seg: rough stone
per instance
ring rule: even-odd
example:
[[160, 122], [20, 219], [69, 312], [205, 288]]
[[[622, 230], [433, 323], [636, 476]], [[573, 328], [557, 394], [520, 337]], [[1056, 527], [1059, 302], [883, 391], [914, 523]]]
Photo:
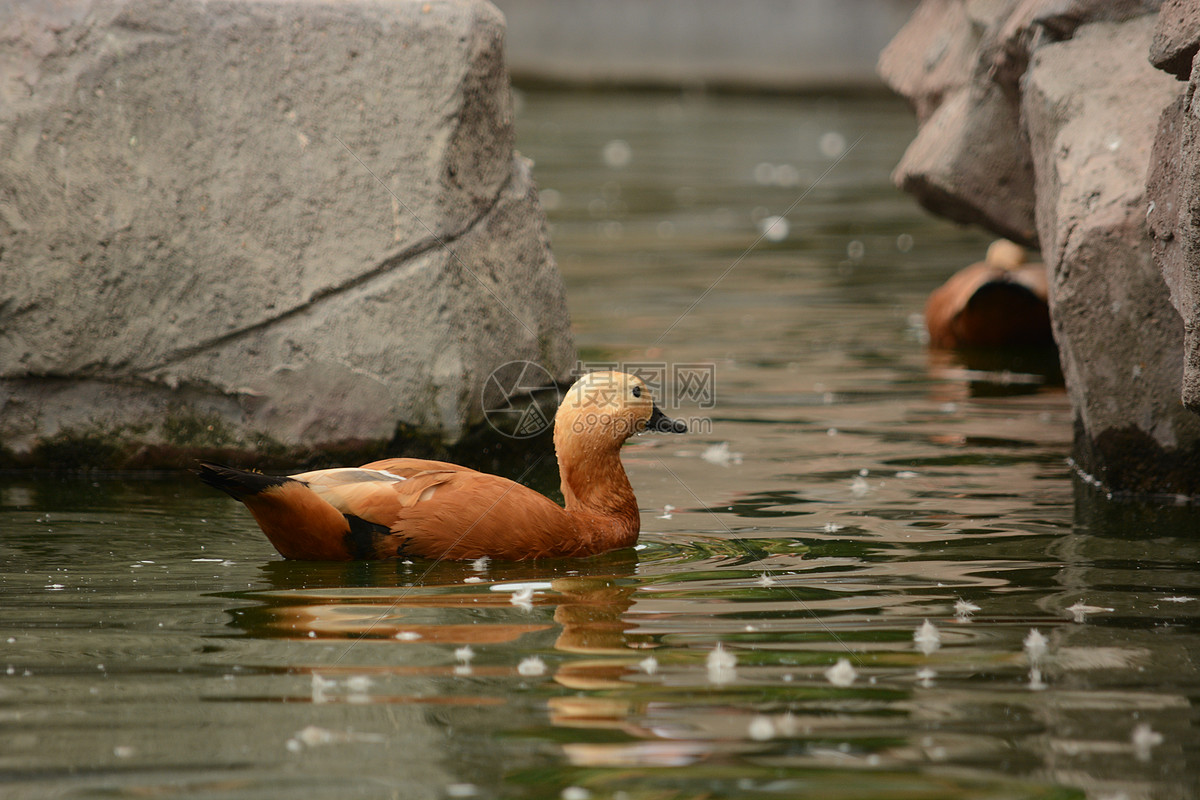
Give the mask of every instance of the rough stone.
[[[1200, 273], [1192, 265], [1200, 263], [1200, 155], [1194, 85], [1182, 99], [1179, 85], [1150, 66], [1150, 57], [1177, 74], [1194, 74], [1178, 62], [1195, 54], [1195, 3], [1152, 0], [1026, 0], [1014, 3], [926, 0], [910, 25], [924, 25], [925, 31], [904, 30], [880, 64], [886, 79], [915, 100], [921, 127], [897, 173], [898, 181], [939, 213], [1009, 236], [1031, 201], [1037, 230], [1028, 238], [1039, 243], [1051, 275], [1049, 300], [1066, 383], [1076, 415], [1076, 463], [1110, 491], [1200, 494], [1200, 423], [1187, 409], [1200, 410]], [[962, 84], [926, 54], [937, 40], [935, 51], [956, 54], [956, 69], [969, 60]], [[1029, 185], [1015, 168], [1024, 151], [1031, 161]], [[1006, 139], [1006, 144], [979, 145], [974, 137]], [[989, 20], [971, 11], [980, 5], [993, 12]], [[936, 39], [944, 31], [953, 41]]]
[[1174, 75], [1182, 80], [1187, 80], [1192, 73], [1192, 65], [1195, 57], [1200, 48], [1200, 5], [1192, 0], [1165, 0], [1158, 17], [1149, 57], [1155, 66]]
[[923, 206], [935, 213], [964, 224], [980, 224], [1006, 238], [1030, 246], [1037, 246], [1034, 212], [1033, 173], [1027, 144], [1020, 135], [1019, 115], [1015, 104], [993, 83], [975, 89], [971, 86], [957, 91], [947, 98], [921, 127], [896, 168], [893, 178], [901, 189], [914, 195]]
[[198, 0], [81, 0], [52, 4], [20, 0], [0, 8], [0, 63], [0, 415], [0, 443], [18, 453], [68, 429], [118, 431], [150, 443], [169, 440], [168, 418], [213, 420], [231, 444], [252, 449], [265, 440], [286, 446], [391, 438], [400, 424], [454, 439], [483, 418], [478, 397], [487, 374], [505, 361], [528, 358], [565, 381], [575, 359], [563, 286], [549, 248], [528, 165], [513, 152], [512, 104], [502, 58], [504, 19], [484, 0], [456, 3], [289, 0], [205, 2]]
[[920, 124], [917, 135], [892, 174], [896, 184], [931, 211], [964, 224], [979, 224], [1006, 238], [1036, 247], [1032, 169], [1027, 146], [1020, 135], [1018, 101], [989, 78], [990, 53], [989, 34], [1008, 17], [1017, 2], [972, 3], [959, 0], [926, 0], [880, 57], [879, 68], [885, 82], [912, 102]]
[[925, 0], [881, 55], [878, 68], [886, 83], [912, 102], [919, 122], [918, 134], [893, 173], [896, 184], [933, 212], [965, 224], [977, 224], [1004, 237], [1032, 247], [1038, 246], [1032, 163], [1020, 116], [1021, 83], [1032, 51], [1048, 43], [1069, 40], [1082, 24], [1100, 21], [1118, 21], [1143, 16], [1157, 8], [1161, 0]]
[[1149, 199], [1147, 218], [1155, 259], [1170, 292], [1171, 301], [1183, 321], [1184, 339], [1183, 343], [1184, 363], [1181, 387], [1182, 402], [1192, 411], [1200, 414], [1200, 266], [1200, 191], [1200, 124], [1196, 92], [1200, 77], [1193, 71], [1183, 94], [1161, 114], [1155, 142], [1147, 191]]
[[923, 124], [936, 110], [947, 96], [965, 87], [975, 66], [980, 38], [986, 27], [970, 17], [968, 8], [957, 0], [924, 0], [879, 56], [878, 71], [889, 86], [912, 104], [919, 124]]
[[1182, 367], [1182, 326], [1152, 256], [1146, 225], [1146, 180], [1151, 146], [1161, 111], [1175, 102], [1179, 86], [1168, 76], [1154, 70], [1145, 57], [1154, 24], [1152, 15], [1121, 23], [1097, 23], [1078, 28], [1072, 40], [1043, 46], [1034, 52], [1024, 86], [1023, 112], [1037, 176], [1037, 218], [1043, 256], [1051, 271], [1050, 304], [1064, 374], [1078, 423], [1077, 460], [1081, 468], [1115, 490], [1193, 493], [1200, 491], [1200, 474], [1180, 470], [1162, 473], [1162, 460], [1144, 460], [1147, 444], [1166, 454], [1194, 454], [1200, 444], [1200, 422], [1177, 401]]

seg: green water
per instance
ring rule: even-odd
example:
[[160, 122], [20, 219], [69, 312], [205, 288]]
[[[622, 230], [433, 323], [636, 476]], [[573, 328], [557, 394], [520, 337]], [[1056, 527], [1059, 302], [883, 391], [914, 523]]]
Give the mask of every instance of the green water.
[[[887, 98], [827, 99], [525, 92], [518, 107], [518, 147], [535, 161], [584, 361], [712, 367], [712, 397], [666, 387], [672, 414], [693, 420], [692, 435], [638, 437], [624, 454], [644, 514], [640, 548], [586, 560], [521, 564], [307, 564], [282, 562], [241, 507], [184, 477], [146, 482], [10, 477], [0, 479], [0, 796], [16, 798], [718, 798], [1190, 798], [1200, 781], [1196, 716], [1200, 554], [1193, 508], [1112, 504], [1075, 481], [1068, 467], [1072, 418], [1062, 390], [1016, 363], [992, 373], [928, 355], [919, 337], [923, 297], [955, 268], [979, 258], [988, 238], [927, 217], [891, 187], [887, 175], [914, 130], [907, 109]], [[770, 216], [786, 217], [787, 237], [756, 241]], [[924, 653], [913, 636], [928, 619], [941, 646]], [[842, 658], [857, 675], [845, 686], [826, 674]], [[1045, 637], [1045, 654], [1025, 649], [1033, 628]], [[736, 666], [708, 667], [717, 643]], [[521, 587], [535, 591], [528, 606], [510, 602]], [[979, 608], [956, 617], [958, 600]]]

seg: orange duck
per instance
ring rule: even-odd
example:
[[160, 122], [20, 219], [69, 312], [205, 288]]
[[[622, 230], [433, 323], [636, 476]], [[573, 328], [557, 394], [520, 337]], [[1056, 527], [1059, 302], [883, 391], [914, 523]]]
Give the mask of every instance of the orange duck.
[[962, 269], [929, 296], [925, 310], [925, 321], [932, 347], [948, 349], [1053, 346], [1053, 341], [1047, 298], [1047, 282], [1044, 264], [1027, 262], [1024, 249], [1008, 240], [996, 240], [988, 249], [985, 260]]
[[541, 557], [586, 556], [635, 544], [640, 528], [639, 507], [619, 456], [623, 442], [643, 430], [686, 433], [686, 424], [669, 419], [659, 410], [643, 380], [621, 372], [598, 372], [585, 375], [569, 389], [555, 416], [554, 438], [565, 508], [535, 491], [505, 478], [440, 461], [404, 458], [386, 459], [354, 468], [336, 468], [278, 477], [206, 463], [197, 470], [201, 480], [244, 503], [278, 552], [288, 559], [333, 560], [404, 558], [521, 560]]

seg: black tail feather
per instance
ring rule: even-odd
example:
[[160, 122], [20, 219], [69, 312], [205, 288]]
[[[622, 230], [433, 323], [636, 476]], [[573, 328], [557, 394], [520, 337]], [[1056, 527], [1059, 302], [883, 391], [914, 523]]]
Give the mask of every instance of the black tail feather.
[[267, 475], [262, 473], [237, 469], [209, 462], [198, 462], [199, 466], [194, 471], [201, 481], [207, 485], [224, 492], [234, 498], [239, 499], [258, 494], [269, 488], [285, 484], [293, 479], [288, 477]]

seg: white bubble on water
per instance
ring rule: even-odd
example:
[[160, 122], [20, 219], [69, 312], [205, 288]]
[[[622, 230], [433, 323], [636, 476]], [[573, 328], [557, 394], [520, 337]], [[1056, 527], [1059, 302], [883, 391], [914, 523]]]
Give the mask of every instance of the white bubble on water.
[[1065, 609], [1066, 613], [1072, 616], [1075, 623], [1084, 623], [1087, 616], [1099, 613], [1115, 611], [1110, 607], [1103, 607], [1088, 605], [1082, 600], [1077, 602], [1073, 605]]
[[941, 638], [940, 633], [936, 627], [926, 619], [922, 625], [918, 628], [914, 634], [914, 641], [920, 651], [926, 655], [930, 655], [941, 647]]
[[510, 598], [510, 603], [515, 606], [527, 612], [532, 610], [533, 604], [534, 590], [531, 588], [524, 588], [514, 592]]
[[632, 159], [632, 149], [626, 140], [615, 139], [606, 143], [602, 150], [602, 155], [604, 162], [608, 167], [616, 169], [622, 168], [628, 165]]
[[800, 181], [800, 173], [792, 164], [782, 164], [775, 167], [775, 173], [774, 178], [777, 185], [785, 187], [792, 187], [797, 185]]
[[765, 741], [773, 738], [776, 734], [776, 728], [774, 723], [769, 716], [762, 715], [758, 715], [751, 720], [748, 726], [748, 734], [750, 738], [756, 741]]
[[1031, 629], [1029, 633], [1023, 642], [1024, 648], [1030, 662], [1035, 664], [1039, 662], [1046, 656], [1048, 649], [1048, 640], [1036, 629]]
[[544, 674], [546, 670], [546, 665], [541, 659], [535, 656], [531, 656], [521, 661], [518, 665], [517, 670], [520, 675], [525, 676], [540, 676]]
[[366, 693], [372, 684], [372, 680], [367, 676], [349, 676], [345, 682], [346, 688], [350, 691], [356, 693]]
[[903, 253], [907, 253], [910, 252], [914, 244], [913, 238], [910, 234], [902, 233], [896, 237], [896, 244], [897, 250]]
[[554, 211], [560, 208], [562, 203], [562, 197], [560, 191], [546, 187], [539, 192], [539, 200], [544, 210], [549, 211]]
[[706, 665], [709, 681], [718, 685], [730, 682], [736, 678], [736, 669], [737, 659], [735, 654], [726, 651], [719, 642], [714, 649], [709, 653], [706, 659]]
[[829, 668], [825, 671], [825, 675], [829, 682], [836, 686], [843, 687], [847, 687], [853, 684], [857, 677], [857, 672], [847, 658], [842, 658], [837, 661], [835, 665]]
[[959, 621], [966, 621], [975, 612], [981, 610], [981, 607], [976, 604], [966, 600], [960, 599], [956, 599], [954, 607], [955, 614]]
[[1137, 758], [1142, 761], [1149, 761], [1152, 748], [1161, 744], [1164, 740], [1163, 735], [1154, 731], [1149, 724], [1141, 723], [1132, 732], [1131, 739]]
[[711, 445], [704, 450], [701, 454], [701, 458], [707, 462], [720, 466], [726, 467], [742, 463], [743, 453], [731, 452], [728, 441]]
[[823, 134], [820, 138], [818, 146], [822, 155], [830, 159], [836, 159], [844, 153], [846, 148], [846, 140], [843, 134], [836, 131], [830, 131]]
[[613, 220], [609, 220], [602, 223], [600, 227], [601, 235], [606, 239], [613, 241], [621, 239], [624, 232], [622, 223]]
[[790, 228], [789, 224], [785, 218], [778, 216], [769, 216], [764, 218], [758, 223], [760, 232], [768, 241], [779, 242], [786, 240], [790, 232]]

